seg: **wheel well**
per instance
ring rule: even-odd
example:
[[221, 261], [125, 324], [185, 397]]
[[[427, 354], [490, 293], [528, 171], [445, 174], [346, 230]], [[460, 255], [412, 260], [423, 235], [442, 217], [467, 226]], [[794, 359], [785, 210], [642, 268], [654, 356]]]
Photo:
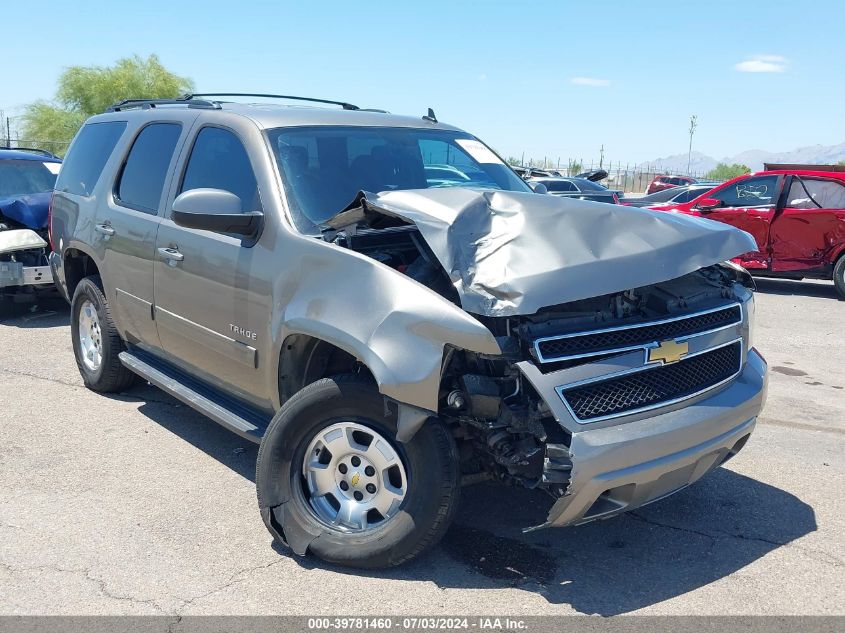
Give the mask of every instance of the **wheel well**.
[[353, 373], [373, 378], [370, 370], [354, 356], [334, 345], [321, 339], [302, 334], [295, 334], [287, 337], [283, 343], [280, 356], [278, 381], [280, 402], [283, 403], [302, 388], [322, 378], [345, 373]]
[[68, 297], [72, 298], [76, 287], [81, 280], [92, 275], [99, 275], [99, 271], [97, 266], [93, 259], [85, 253], [76, 249], [68, 249], [65, 253], [63, 259], [63, 266], [65, 274], [65, 281], [67, 289]]

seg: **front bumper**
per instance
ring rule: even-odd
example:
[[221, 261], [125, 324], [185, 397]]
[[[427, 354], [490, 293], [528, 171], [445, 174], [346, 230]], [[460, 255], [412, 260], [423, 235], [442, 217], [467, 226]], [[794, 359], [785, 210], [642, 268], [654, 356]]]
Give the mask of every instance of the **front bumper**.
[[6, 289], [10, 288], [32, 286], [32, 287], [49, 286], [53, 284], [53, 277], [49, 266], [26, 266], [17, 262], [0, 262], [0, 289]]
[[573, 466], [569, 485], [565, 493], [553, 506], [543, 527], [575, 525], [621, 513], [660, 499], [691, 484], [741, 450], [753, 430], [766, 397], [767, 385], [767, 367], [763, 358], [752, 348], [740, 374], [727, 386], [672, 410], [652, 412], [647, 416], [598, 428], [583, 427], [573, 432], [569, 449]]

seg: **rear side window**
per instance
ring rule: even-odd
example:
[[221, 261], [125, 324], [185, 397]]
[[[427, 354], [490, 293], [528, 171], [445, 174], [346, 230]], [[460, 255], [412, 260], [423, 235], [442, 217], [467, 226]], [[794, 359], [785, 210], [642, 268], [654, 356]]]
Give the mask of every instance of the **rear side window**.
[[91, 195], [105, 165], [127, 125], [126, 121], [109, 121], [107, 122], [86, 124], [78, 134], [63, 164], [56, 185], [58, 191], [84, 196]]
[[228, 130], [212, 127], [206, 127], [200, 131], [196, 138], [185, 172], [180, 192], [201, 188], [212, 188], [224, 190], [234, 194], [240, 198], [242, 211], [248, 212], [260, 210], [261, 206], [258, 194], [256, 179], [246, 151], [238, 137]]
[[842, 183], [837, 181], [800, 177], [795, 176], [792, 181], [787, 201], [787, 207], [801, 209], [845, 209], [845, 187]]
[[181, 132], [181, 125], [177, 123], [154, 123], [143, 128], [135, 140], [124, 165], [120, 179], [115, 191], [117, 199], [125, 206], [153, 214], [157, 213], [168, 169]]

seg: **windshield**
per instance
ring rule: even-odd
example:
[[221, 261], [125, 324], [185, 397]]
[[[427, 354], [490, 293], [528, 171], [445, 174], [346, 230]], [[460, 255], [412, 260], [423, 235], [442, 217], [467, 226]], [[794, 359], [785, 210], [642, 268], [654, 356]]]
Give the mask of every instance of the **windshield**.
[[34, 160], [4, 159], [0, 162], [0, 198], [4, 198], [50, 191], [54, 188], [60, 163], [48, 162]]
[[317, 126], [273, 129], [268, 131], [268, 138], [282, 174], [294, 222], [301, 231], [313, 232], [314, 226], [323, 223], [350, 204], [360, 190], [376, 193], [385, 191], [447, 187], [466, 187], [525, 192], [532, 190], [484, 144], [464, 132], [432, 129], [363, 127]]

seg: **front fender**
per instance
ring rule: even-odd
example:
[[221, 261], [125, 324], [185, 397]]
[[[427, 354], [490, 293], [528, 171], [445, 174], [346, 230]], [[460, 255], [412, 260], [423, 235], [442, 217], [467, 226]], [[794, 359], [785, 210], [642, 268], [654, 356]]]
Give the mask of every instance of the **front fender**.
[[304, 334], [326, 341], [351, 354], [366, 365], [375, 378], [381, 393], [399, 402], [437, 412], [441, 369], [445, 345], [485, 354], [500, 354], [501, 350], [491, 332], [477, 320], [441, 296], [397, 271], [357, 253], [331, 246], [313, 258], [306, 256], [296, 280], [288, 282], [279, 290], [287, 300], [285, 310], [279, 315], [275, 338], [280, 352], [282, 342], [291, 334]]

